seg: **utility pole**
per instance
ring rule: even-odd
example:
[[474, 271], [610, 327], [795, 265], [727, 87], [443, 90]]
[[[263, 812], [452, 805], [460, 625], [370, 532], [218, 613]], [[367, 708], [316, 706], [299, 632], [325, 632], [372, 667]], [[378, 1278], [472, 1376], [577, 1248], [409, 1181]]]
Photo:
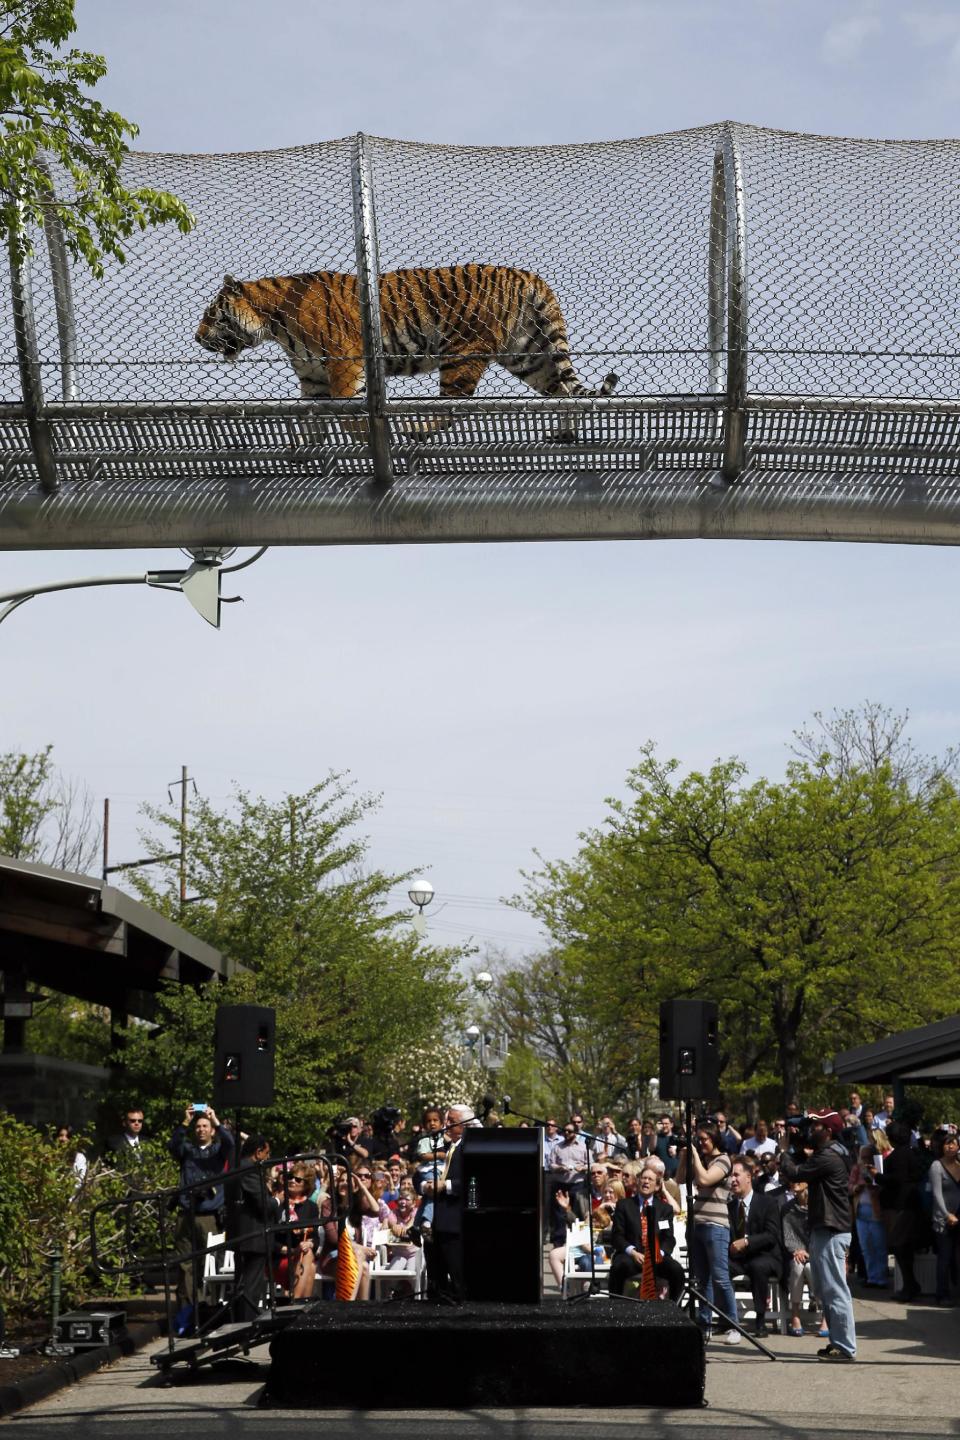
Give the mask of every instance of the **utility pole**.
[[109, 834], [110, 812], [110, 801], [108, 797], [104, 799], [103, 808], [102, 843], [102, 879], [106, 883], [109, 872]]
[[181, 791], [181, 808], [179, 834], [180, 838], [179, 859], [179, 915], [182, 920], [187, 898], [187, 834], [188, 812], [188, 783], [193, 785], [194, 794], [197, 794], [195, 781], [188, 774], [188, 766], [181, 766], [181, 778], [179, 782], [169, 782], [168, 795], [172, 802], [172, 791], [178, 784]]
[[197, 793], [195, 780], [188, 775], [188, 766], [181, 766], [181, 780], [168, 784], [168, 800], [173, 801], [172, 790], [179, 786], [181, 790], [181, 808], [179, 830], [179, 851], [112, 865], [109, 861], [110, 799], [105, 797], [103, 816], [103, 854], [102, 875], [105, 883], [111, 873], [177, 861], [179, 868], [179, 910], [181, 919], [187, 899], [187, 861], [188, 785], [193, 785], [193, 792]]

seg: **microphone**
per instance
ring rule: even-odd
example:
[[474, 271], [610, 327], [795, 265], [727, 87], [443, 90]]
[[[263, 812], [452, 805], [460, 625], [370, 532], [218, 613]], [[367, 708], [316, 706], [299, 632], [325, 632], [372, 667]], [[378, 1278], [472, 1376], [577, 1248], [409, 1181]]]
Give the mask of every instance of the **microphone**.
[[511, 1095], [504, 1095], [502, 1098], [501, 1107], [503, 1114], [506, 1115], [511, 1113], [510, 1105]]

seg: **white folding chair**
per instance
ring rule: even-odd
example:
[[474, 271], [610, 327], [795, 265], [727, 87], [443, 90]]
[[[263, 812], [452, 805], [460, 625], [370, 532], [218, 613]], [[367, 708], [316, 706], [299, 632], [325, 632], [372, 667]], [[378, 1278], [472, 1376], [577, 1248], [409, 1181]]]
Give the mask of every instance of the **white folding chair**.
[[230, 1249], [222, 1248], [226, 1235], [213, 1233], [207, 1235], [207, 1252], [205, 1256], [201, 1290], [201, 1299], [206, 1303], [215, 1303], [221, 1299], [223, 1290], [233, 1284], [235, 1271], [234, 1252]]
[[402, 1267], [389, 1268], [389, 1245], [398, 1243], [390, 1231], [378, 1231], [373, 1238], [373, 1244], [377, 1250], [377, 1256], [370, 1263], [371, 1299], [382, 1298], [384, 1289], [401, 1282], [412, 1282], [414, 1295], [420, 1296], [425, 1293], [426, 1285], [425, 1257], [422, 1247], [415, 1247], [413, 1253]]

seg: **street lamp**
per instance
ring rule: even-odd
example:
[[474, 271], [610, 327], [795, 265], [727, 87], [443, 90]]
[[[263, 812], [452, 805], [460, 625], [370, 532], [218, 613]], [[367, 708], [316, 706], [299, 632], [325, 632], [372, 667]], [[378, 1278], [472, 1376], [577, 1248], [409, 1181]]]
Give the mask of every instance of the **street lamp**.
[[418, 913], [414, 919], [414, 929], [418, 935], [423, 936], [426, 931], [426, 922], [423, 914], [424, 908], [432, 902], [435, 893], [434, 888], [428, 879], [424, 877], [418, 877], [412, 881], [408, 890], [408, 896], [412, 904], [417, 907]]
[[494, 980], [491, 972], [479, 971], [473, 978], [473, 984], [476, 989], [481, 995], [485, 996], [493, 986]]

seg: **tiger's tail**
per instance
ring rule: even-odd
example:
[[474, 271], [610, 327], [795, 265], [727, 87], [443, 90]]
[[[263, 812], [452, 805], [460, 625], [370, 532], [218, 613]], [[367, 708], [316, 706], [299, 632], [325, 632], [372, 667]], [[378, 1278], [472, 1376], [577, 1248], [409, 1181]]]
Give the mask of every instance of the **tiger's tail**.
[[526, 326], [530, 351], [539, 350], [539, 355], [530, 354], [529, 359], [538, 363], [528, 363], [520, 377], [543, 395], [590, 399], [608, 396], [620, 381], [615, 372], [608, 373], [599, 388], [594, 389], [582, 382], [577, 374], [572, 361], [566, 325], [558, 299], [549, 284], [538, 275], [532, 275], [526, 299], [531, 323]]

